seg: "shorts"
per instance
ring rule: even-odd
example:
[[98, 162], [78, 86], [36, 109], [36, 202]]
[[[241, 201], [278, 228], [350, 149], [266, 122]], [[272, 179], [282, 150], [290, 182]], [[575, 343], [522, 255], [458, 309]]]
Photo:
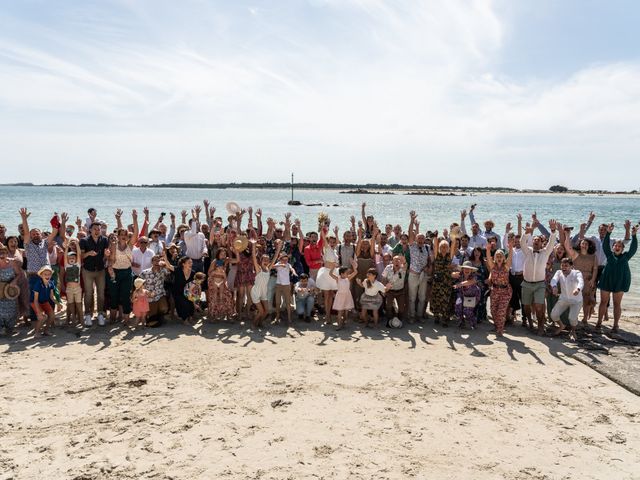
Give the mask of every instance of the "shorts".
[[252, 288], [250, 292], [250, 296], [253, 303], [256, 304], [263, 302], [267, 302], [269, 297], [268, 294], [268, 284], [261, 285], [255, 284]]
[[68, 304], [78, 303], [82, 303], [82, 287], [78, 284], [73, 285], [67, 285], [66, 290], [66, 296]]
[[528, 305], [535, 304], [544, 305], [545, 301], [545, 296], [546, 284], [544, 281], [536, 282], [531, 282], [523, 281], [521, 286], [522, 290], [522, 305]]

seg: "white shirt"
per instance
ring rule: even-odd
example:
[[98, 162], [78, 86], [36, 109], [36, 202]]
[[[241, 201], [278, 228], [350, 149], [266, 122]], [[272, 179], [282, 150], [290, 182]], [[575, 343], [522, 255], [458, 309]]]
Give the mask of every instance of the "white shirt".
[[138, 247], [134, 247], [132, 250], [132, 263], [135, 263], [139, 265], [138, 267], [132, 266], [133, 273], [139, 276], [142, 271], [152, 267], [152, 259], [155, 254], [153, 251], [148, 248], [146, 248], [144, 252]]
[[[567, 276], [560, 269], [555, 273], [550, 283], [552, 287], [560, 286], [560, 298], [569, 303], [582, 303], [583, 299], [582, 291], [584, 286], [584, 282], [582, 274], [578, 269], [572, 269]], [[573, 295], [573, 293], [576, 288], [580, 289], [579, 295]]]
[[546, 246], [542, 249], [536, 252], [528, 244], [530, 235], [525, 233], [522, 237], [521, 244], [527, 245], [521, 248], [524, 257], [523, 272], [524, 280], [528, 282], [540, 282], [545, 280], [546, 266], [548, 259], [552, 252], [554, 247], [557, 242], [557, 232], [552, 232]]
[[313, 293], [313, 291], [316, 287], [314, 280], [312, 278], [308, 278], [307, 285], [306, 287], [303, 287], [301, 282], [296, 283], [294, 291], [297, 298], [302, 299], [306, 298]]
[[362, 281], [362, 285], [364, 289], [364, 293], [369, 296], [373, 296], [378, 294], [378, 292], [380, 292], [384, 293], [385, 291], [385, 287], [381, 282], [377, 281], [373, 282], [372, 286], [370, 287], [367, 286], [367, 280]]
[[160, 238], [157, 242], [150, 241], [147, 248], [152, 251], [156, 254], [162, 254], [165, 244]]
[[514, 248], [512, 254], [511, 265], [511, 269], [510, 269], [513, 274], [518, 273], [522, 273], [524, 269], [525, 258], [522, 249]]
[[276, 285], [290, 285], [290, 272], [291, 268], [289, 264], [284, 265], [282, 264], [278, 264], [274, 266], [277, 274], [277, 278]]
[[191, 229], [184, 232], [184, 241], [186, 248], [185, 255], [194, 260], [200, 260], [207, 250], [206, 245], [206, 239], [203, 233], [197, 231], [197, 222], [193, 221], [191, 227]]

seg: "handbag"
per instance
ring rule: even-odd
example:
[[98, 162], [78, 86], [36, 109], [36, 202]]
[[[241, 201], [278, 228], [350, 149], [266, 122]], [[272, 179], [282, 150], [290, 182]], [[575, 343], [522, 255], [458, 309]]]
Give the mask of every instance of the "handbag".
[[476, 297], [463, 297], [463, 307], [466, 308], [475, 308], [476, 304]]

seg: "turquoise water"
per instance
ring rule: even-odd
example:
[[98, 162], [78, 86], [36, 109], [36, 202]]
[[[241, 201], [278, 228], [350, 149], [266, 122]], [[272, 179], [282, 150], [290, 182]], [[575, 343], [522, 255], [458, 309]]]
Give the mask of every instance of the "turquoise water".
[[[152, 222], [163, 211], [176, 213], [179, 221], [181, 209], [189, 209], [206, 198], [218, 209], [218, 214], [226, 216], [224, 205], [229, 201], [236, 201], [243, 207], [263, 208], [264, 216], [281, 217], [288, 211], [293, 212], [293, 216], [301, 219], [304, 231], [315, 228], [318, 213], [323, 211], [329, 214], [333, 222], [343, 230], [348, 227], [351, 214], [359, 220], [361, 202], [367, 201], [367, 213], [373, 214], [381, 226], [387, 223], [400, 223], [406, 229], [409, 219], [408, 212], [414, 209], [418, 213], [421, 231], [447, 228], [452, 221], [459, 221], [460, 210], [476, 202], [477, 221], [491, 218], [496, 224], [496, 231], [502, 235], [506, 222], [516, 225], [516, 213], [521, 212], [526, 219], [534, 210], [545, 225], [550, 217], [577, 227], [585, 221], [590, 211], [594, 211], [597, 217], [590, 233], [596, 234], [596, 225], [603, 222], [614, 222], [617, 226], [613, 236], [624, 236], [623, 221], [628, 218], [634, 222], [640, 220], [639, 199], [631, 196], [515, 195], [481, 194], [470, 196], [441, 196], [341, 194], [337, 191], [304, 190], [296, 191], [295, 198], [305, 203], [323, 203], [323, 207], [311, 206], [290, 207], [286, 204], [291, 195], [289, 190], [227, 189], [103, 188], [98, 187], [0, 187], [0, 222], [6, 225], [9, 234], [15, 234], [20, 220], [18, 209], [25, 206], [31, 211], [30, 226], [46, 227], [53, 212], [67, 211], [73, 220], [78, 215], [84, 220], [88, 207], [98, 209], [98, 216], [111, 226], [115, 224], [112, 213], [118, 208], [125, 210], [124, 221], [129, 222], [131, 209], [136, 208], [140, 214], [144, 205], [150, 208]], [[633, 279], [632, 289], [625, 301], [625, 305], [640, 308], [640, 254], [634, 257], [631, 264]]]

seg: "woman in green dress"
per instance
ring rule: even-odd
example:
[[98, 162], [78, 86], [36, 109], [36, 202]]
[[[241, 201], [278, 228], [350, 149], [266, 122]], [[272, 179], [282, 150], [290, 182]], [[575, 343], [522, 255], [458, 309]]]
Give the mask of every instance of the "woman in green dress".
[[[625, 246], [623, 240], [616, 240], [611, 247], [610, 236], [614, 228], [614, 224], [610, 224], [602, 244], [604, 252], [607, 258], [607, 262], [598, 284], [601, 294], [598, 318], [596, 329], [600, 329], [603, 318], [606, 312], [610, 297], [613, 297], [614, 313], [614, 325], [612, 329], [612, 333], [617, 333], [619, 328], [618, 324], [621, 314], [621, 303], [624, 293], [629, 291], [631, 280], [631, 274], [629, 266], [629, 261], [637, 251], [637, 225], [632, 228], [632, 238], [629, 250], [625, 252]], [[628, 219], [624, 224], [629, 229], [630, 223]]]

